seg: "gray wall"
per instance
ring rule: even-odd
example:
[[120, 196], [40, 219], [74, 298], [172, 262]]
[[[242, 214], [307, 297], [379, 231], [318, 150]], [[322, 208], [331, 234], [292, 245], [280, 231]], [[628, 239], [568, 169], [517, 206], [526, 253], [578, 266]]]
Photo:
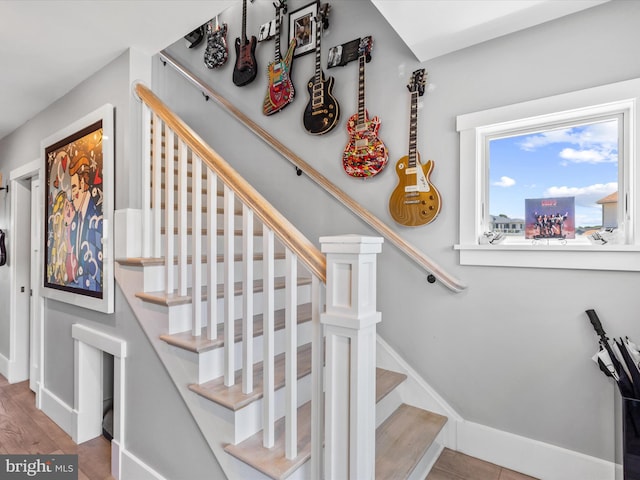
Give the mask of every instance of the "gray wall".
[[[423, 159], [435, 159], [435, 170], [431, 178], [443, 197], [442, 212], [433, 224], [415, 229], [395, 227], [400, 234], [468, 284], [468, 291], [455, 295], [440, 285], [428, 285], [425, 274], [388, 243], [379, 259], [378, 299], [383, 318], [379, 333], [467, 420], [609, 460], [614, 460], [614, 388], [590, 360], [598, 345], [583, 310], [594, 307], [610, 333], [639, 339], [637, 273], [460, 266], [453, 245], [458, 242], [459, 200], [459, 141], [455, 126], [456, 115], [640, 76], [640, 3], [617, 1], [426, 62], [431, 87], [421, 100], [418, 147]], [[202, 59], [204, 47], [188, 50], [182, 40], [171, 46], [168, 51], [351, 196], [391, 226], [395, 226], [387, 211], [387, 200], [397, 181], [392, 164], [407, 153], [409, 97], [405, 86], [412, 71], [421, 66], [371, 3], [333, 2], [330, 28], [322, 41], [325, 48], [367, 35], [374, 35], [373, 59], [367, 66], [367, 109], [382, 119], [381, 137], [390, 150], [390, 167], [376, 177], [364, 181], [351, 178], [342, 172], [341, 155], [348, 138], [343, 123], [357, 108], [357, 64], [328, 70], [336, 79], [335, 93], [344, 112], [340, 127], [323, 137], [311, 137], [302, 128], [301, 117], [308, 98], [305, 83], [313, 74], [314, 55], [294, 59], [293, 74], [297, 98], [289, 107], [271, 117], [263, 117], [261, 107], [266, 85], [265, 67], [273, 57], [273, 42], [258, 45], [259, 78], [241, 89], [232, 85], [233, 41], [240, 33], [241, 6], [231, 7], [220, 18], [229, 24], [230, 61], [219, 70], [207, 70]], [[294, 169], [173, 71], [156, 60], [153, 77], [158, 94], [315, 243], [321, 235], [345, 233], [374, 234], [370, 229], [305, 177], [296, 177]], [[247, 29], [251, 32], [274, 15], [270, 1], [249, 4]], [[308, 3], [303, 0], [289, 1], [290, 12]]]
[[[45, 386], [68, 405], [73, 406], [73, 364], [74, 350], [70, 327], [75, 323], [87, 325], [127, 341], [125, 412], [126, 411], [126, 448], [135, 455], [167, 478], [225, 478], [220, 468], [174, 385], [137, 321], [121, 291], [117, 289], [115, 298], [116, 312], [111, 316], [52, 300], [45, 300]], [[138, 104], [131, 96], [130, 78], [138, 78], [140, 66], [137, 62], [140, 54], [126, 52], [11, 134], [0, 141], [0, 170], [8, 177], [9, 171], [40, 157], [40, 141], [107, 102], [115, 105], [116, 119], [115, 165], [116, 177], [116, 208], [125, 208], [139, 200], [130, 197], [129, 180], [136, 185], [135, 171], [127, 163], [135, 160], [124, 153], [129, 140], [129, 112], [132, 104]], [[0, 353], [8, 357], [8, 268], [2, 268], [0, 274]], [[0, 229], [9, 224], [9, 199], [7, 195], [0, 207]]]

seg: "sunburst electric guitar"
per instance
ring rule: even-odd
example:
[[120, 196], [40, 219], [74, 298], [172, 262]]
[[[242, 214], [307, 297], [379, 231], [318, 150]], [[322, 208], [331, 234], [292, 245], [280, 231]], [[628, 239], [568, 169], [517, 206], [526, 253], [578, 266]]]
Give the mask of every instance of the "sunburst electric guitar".
[[280, 45], [280, 23], [281, 11], [286, 14], [286, 0], [279, 0], [279, 4], [274, 4], [276, 11], [275, 55], [274, 61], [269, 64], [267, 69], [268, 73], [268, 85], [263, 104], [263, 113], [266, 115], [271, 115], [281, 110], [294, 100], [294, 87], [289, 75], [291, 68], [293, 59], [293, 55], [296, 45], [296, 40], [292, 39], [284, 59], [281, 58]]
[[321, 64], [321, 38], [323, 29], [328, 27], [328, 16], [330, 9], [329, 3], [324, 3], [320, 8], [316, 22], [315, 74], [308, 82], [309, 101], [306, 106], [303, 116], [303, 124], [305, 129], [310, 133], [316, 135], [322, 135], [332, 130], [338, 124], [340, 113], [339, 105], [332, 92], [334, 83], [334, 77], [325, 77]]
[[348, 175], [355, 177], [368, 178], [380, 173], [388, 161], [388, 151], [385, 145], [378, 137], [378, 133], [381, 123], [378, 117], [369, 118], [365, 105], [365, 63], [369, 60], [373, 42], [372, 37], [368, 36], [361, 39], [359, 46], [359, 79], [358, 112], [350, 117], [347, 123], [347, 129], [350, 139], [343, 152], [343, 168]]
[[429, 160], [423, 165], [420, 161], [420, 157], [417, 151], [417, 115], [418, 97], [424, 94], [426, 72], [423, 68], [413, 72], [410, 82], [407, 86], [411, 95], [410, 132], [409, 137], [409, 154], [401, 158], [396, 165], [396, 172], [398, 176], [398, 184], [392, 193], [389, 202], [389, 210], [392, 217], [397, 223], [406, 226], [418, 226], [427, 224], [433, 221], [439, 213], [441, 206], [440, 194], [430, 181], [429, 177], [434, 165], [433, 161]]

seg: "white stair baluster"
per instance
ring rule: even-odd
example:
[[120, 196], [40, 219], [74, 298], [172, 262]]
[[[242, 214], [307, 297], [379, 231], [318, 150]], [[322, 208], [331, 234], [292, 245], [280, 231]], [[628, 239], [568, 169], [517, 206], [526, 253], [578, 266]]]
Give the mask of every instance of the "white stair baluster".
[[321, 308], [324, 303], [322, 297], [322, 282], [314, 275], [312, 281], [311, 301], [312, 305], [312, 336], [311, 399], [311, 476], [312, 480], [322, 480], [323, 461], [324, 441], [323, 435], [324, 431], [324, 390], [323, 386], [324, 350], [324, 340], [323, 327], [320, 321]]
[[[161, 223], [162, 219], [161, 204], [161, 185], [162, 177], [161, 173], [162, 165], [162, 122], [158, 115], [154, 113], [153, 118], [153, 139], [152, 162], [152, 171], [153, 177], [152, 188], [153, 226], [152, 249], [151, 255], [156, 258], [161, 256]], [[171, 234], [167, 231], [167, 235]]]
[[151, 109], [145, 104], [143, 104], [142, 119], [142, 214], [142, 254], [143, 258], [147, 258], [151, 256], [151, 237], [152, 233], [151, 216], [151, 140], [152, 118]]
[[178, 159], [178, 296], [187, 296], [187, 145], [181, 140], [179, 140]]
[[192, 242], [192, 336], [201, 336], [202, 332], [202, 269], [201, 265], [202, 251], [202, 160], [192, 153]]
[[235, 327], [234, 323], [235, 317], [234, 301], [235, 297], [234, 260], [234, 242], [235, 238], [234, 219], [235, 212], [234, 197], [234, 192], [225, 184], [224, 189], [224, 302], [224, 319], [225, 325], [224, 329], [225, 347], [224, 382], [225, 386], [231, 386], [235, 384]]
[[211, 170], [207, 168], [207, 223], [208, 233], [207, 268], [208, 272], [207, 279], [207, 296], [208, 300], [207, 305], [208, 310], [207, 339], [213, 339], [217, 337], [217, 216], [218, 212], [217, 207], [217, 175]]
[[174, 288], [174, 226], [175, 213], [174, 208], [174, 180], [175, 176], [174, 165], [174, 134], [169, 127], [165, 125], [165, 137], [166, 141], [165, 158], [165, 227], [166, 231], [165, 244], [165, 291], [168, 295], [173, 292]]
[[286, 335], [285, 358], [285, 394], [286, 398], [285, 407], [285, 455], [287, 459], [294, 459], [297, 455], [297, 331], [297, 256], [287, 247], [286, 252], [285, 302], [285, 327]]
[[274, 315], [274, 234], [272, 230], [263, 225], [263, 353], [263, 445], [267, 448], [273, 448], [275, 441], [275, 394], [274, 359], [275, 355], [274, 338], [274, 328], [275, 324]]
[[254, 278], [253, 258], [254, 254], [254, 228], [253, 211], [243, 204], [243, 252], [242, 256], [243, 266], [243, 366], [242, 389], [243, 393], [247, 394], [253, 392], [253, 310], [254, 312], [253, 303], [254, 294], [253, 290]]

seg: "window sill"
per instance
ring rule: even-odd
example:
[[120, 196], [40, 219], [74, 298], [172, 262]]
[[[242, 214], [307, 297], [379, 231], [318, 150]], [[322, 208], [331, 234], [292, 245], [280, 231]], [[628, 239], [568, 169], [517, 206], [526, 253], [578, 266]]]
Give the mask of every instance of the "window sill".
[[522, 243], [522, 244], [472, 245], [454, 245], [454, 249], [460, 251], [460, 264], [465, 265], [543, 268], [620, 271], [640, 271], [640, 245], [534, 245]]

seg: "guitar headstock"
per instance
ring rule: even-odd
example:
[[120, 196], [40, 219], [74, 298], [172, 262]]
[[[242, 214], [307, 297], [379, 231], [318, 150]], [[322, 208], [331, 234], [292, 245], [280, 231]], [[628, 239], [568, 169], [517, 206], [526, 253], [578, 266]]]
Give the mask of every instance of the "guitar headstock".
[[287, 8], [286, 1], [288, 0], [278, 0], [277, 4], [274, 2], [273, 4], [276, 10], [276, 15], [279, 15], [281, 11], [283, 15], [287, 13]]
[[316, 19], [317, 25], [322, 25], [322, 29], [329, 29], [329, 14], [331, 7], [329, 3], [323, 3], [320, 7]]
[[427, 75], [425, 69], [418, 69], [413, 72], [411, 76], [410, 80], [407, 86], [408, 90], [412, 93], [417, 92], [419, 96], [423, 95], [425, 90], [426, 76]]
[[363, 56], [366, 57], [366, 62], [369, 62], [371, 58], [371, 53], [373, 42], [372, 36], [367, 36], [362, 38], [361, 38], [358, 50], [358, 56], [361, 57]]

